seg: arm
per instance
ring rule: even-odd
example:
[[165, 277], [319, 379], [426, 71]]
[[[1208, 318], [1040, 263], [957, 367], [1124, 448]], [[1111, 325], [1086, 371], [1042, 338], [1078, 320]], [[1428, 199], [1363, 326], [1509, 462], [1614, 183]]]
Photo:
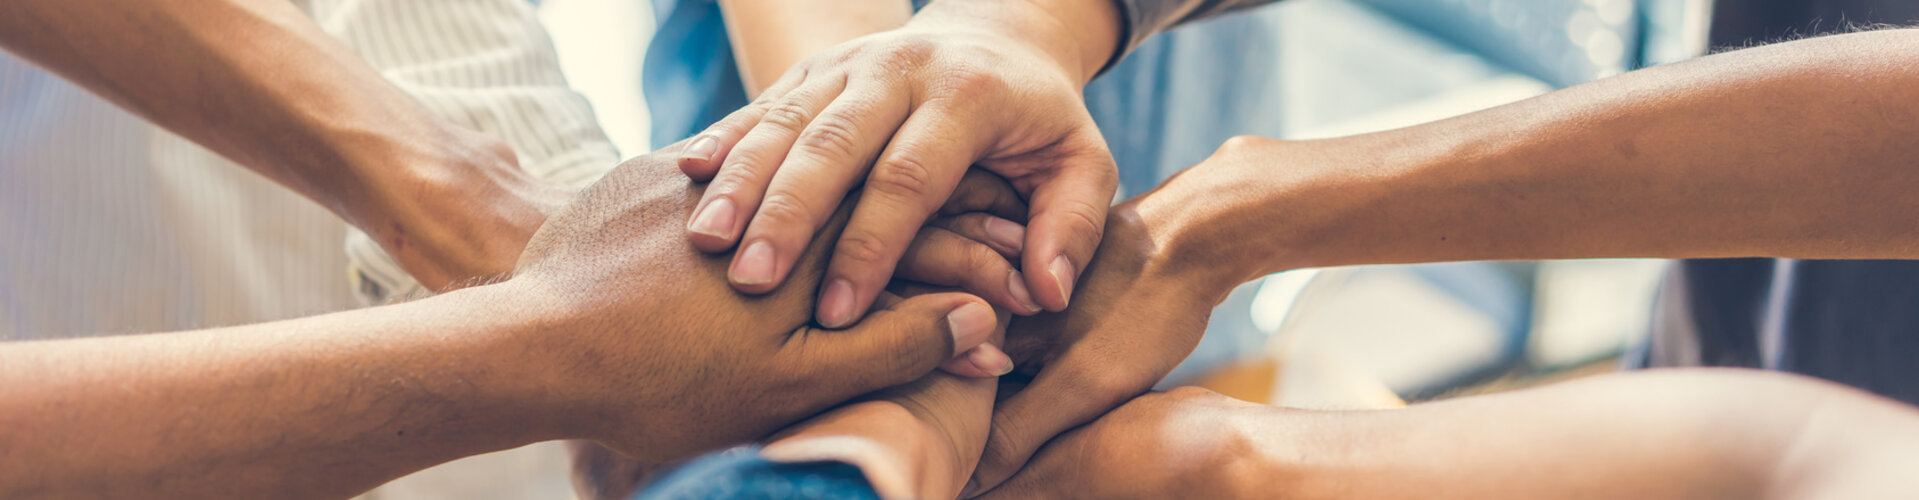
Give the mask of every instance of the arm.
[[[985, 342], [998, 324], [989, 306], [965, 294], [924, 294], [893, 304], [852, 329], [828, 332], [809, 327], [810, 294], [789, 291], [756, 298], [739, 297], [721, 279], [723, 263], [692, 250], [666, 221], [684, 216], [700, 193], [673, 170], [670, 150], [632, 159], [542, 226], [515, 276], [504, 282], [414, 303], [222, 330], [0, 345], [0, 497], [52, 494], [87, 497], [341, 497], [443, 460], [550, 439], [593, 439], [640, 458], [662, 462], [724, 444], [756, 438], [857, 395], [918, 379], [955, 355]], [[825, 240], [811, 252], [801, 279], [817, 280]]]
[[899, 27], [912, 16], [910, 0], [827, 0], [805, 1], [781, 0], [721, 0], [720, 5], [726, 19], [728, 31], [748, 96], [756, 96], [799, 61], [834, 45], [862, 36]]
[[151, 2], [30, 0], [0, 5], [0, 45], [160, 125], [240, 163], [317, 202], [373, 236], [416, 275], [436, 288], [453, 280], [508, 271], [523, 244], [549, 208], [564, 200], [520, 170], [511, 151], [491, 137], [465, 130], [437, 118], [332, 39], [292, 3], [274, 0], [166, 1]]
[[[1282, 497], [1300, 498], [1832, 498], [1908, 496], [1919, 492], [1905, 469], [1919, 454], [1919, 410], [1846, 387], [1796, 376], [1736, 370], [1669, 370], [1605, 376], [1516, 392], [1424, 404], [1397, 411], [1315, 412], [1249, 404], [1197, 389], [1145, 396], [1048, 446], [1035, 463], [995, 494], [1003, 498], [1136, 497], [1192, 486], [1216, 489], [1200, 495], [1224, 498]], [[1183, 458], [1154, 460], [1155, 455]]]
[[1279, 270], [1307, 266], [1464, 260], [1605, 257], [1683, 257], [1919, 258], [1919, 173], [1911, 159], [1919, 156], [1919, 100], [1911, 97], [1919, 78], [1910, 70], [1919, 60], [1919, 30], [1890, 30], [1788, 42], [1635, 72], [1478, 113], [1395, 131], [1299, 143], [1254, 139], [1231, 142], [1200, 166], [1142, 199], [1140, 211], [1170, 228], [1162, 242], [1191, 262], [1232, 262], [1194, 273], [1213, 273], [1221, 286]]
[[341, 498], [366, 490], [404, 473], [463, 456], [504, 449], [563, 435], [539, 393], [551, 374], [513, 358], [512, 339], [541, 331], [541, 312], [488, 287], [412, 303], [294, 320], [204, 331], [22, 343], [0, 346], [0, 477], [0, 497], [64, 496], [78, 498], [178, 498], [215, 496]]

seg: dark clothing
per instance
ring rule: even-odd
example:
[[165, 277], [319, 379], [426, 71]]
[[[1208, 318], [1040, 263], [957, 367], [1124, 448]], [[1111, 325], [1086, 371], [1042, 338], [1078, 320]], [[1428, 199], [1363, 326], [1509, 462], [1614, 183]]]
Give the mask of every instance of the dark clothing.
[[1272, 3], [1277, 0], [1114, 0], [1120, 9], [1121, 20], [1119, 38], [1122, 44], [1120, 49], [1105, 66], [1110, 67], [1117, 61], [1149, 38], [1176, 25], [1230, 12]]
[[[1919, 404], [1919, 261], [1832, 261], [1765, 259], [1712, 259], [1680, 261], [1667, 277], [1655, 315], [1652, 340], [1643, 360], [1650, 366], [1728, 366], [1762, 368], [1799, 373], [1847, 384], [1912, 404]], [[1736, 47], [1796, 36], [1847, 31], [1851, 24], [1909, 24], [1919, 16], [1919, 3], [1906, 0], [1717, 0], [1712, 38], [1714, 45]]]

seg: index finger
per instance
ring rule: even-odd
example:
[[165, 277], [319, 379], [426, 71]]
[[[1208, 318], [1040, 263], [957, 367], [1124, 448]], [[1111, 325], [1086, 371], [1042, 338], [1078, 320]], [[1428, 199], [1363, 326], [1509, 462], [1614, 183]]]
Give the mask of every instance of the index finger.
[[825, 276], [819, 301], [818, 320], [829, 328], [853, 324], [892, 277], [897, 263], [921, 228], [953, 192], [963, 175], [984, 148], [974, 132], [953, 125], [974, 123], [947, 106], [930, 103], [913, 112], [902, 125], [870, 171], [851, 220], [838, 241]]

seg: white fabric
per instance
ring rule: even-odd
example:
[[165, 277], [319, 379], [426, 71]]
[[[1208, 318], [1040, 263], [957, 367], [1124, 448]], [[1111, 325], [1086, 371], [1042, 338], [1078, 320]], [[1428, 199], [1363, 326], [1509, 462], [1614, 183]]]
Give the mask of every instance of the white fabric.
[[[531, 6], [523, 0], [473, 0], [454, 2], [423, 2], [399, 0], [311, 0], [310, 11], [326, 31], [344, 41], [386, 77], [436, 113], [460, 125], [501, 137], [517, 154], [521, 166], [538, 177], [582, 188], [615, 166], [620, 156], [598, 125], [588, 101], [567, 85], [551, 42]], [[367, 236], [350, 227], [347, 248], [360, 299], [369, 304], [418, 298], [429, 294]]]
[[0, 54], [0, 339], [19, 340], [191, 329], [261, 322], [340, 310], [352, 305], [338, 245], [345, 227], [329, 212], [263, 178], [185, 140], [157, 128], [84, 91], [7, 54]]
[[[12, 57], [0, 57], [0, 340], [177, 330], [251, 323], [340, 310], [352, 306], [355, 291], [363, 305], [425, 294], [376, 245], [306, 199]], [[430, 109], [456, 123], [501, 137], [518, 153], [521, 166], [543, 178], [583, 187], [612, 167], [619, 156], [601, 132], [585, 99], [567, 88], [553, 50], [530, 5], [521, 0], [410, 1], [406, 0], [298, 0], [322, 26]], [[567, 491], [564, 455], [552, 442], [449, 464], [374, 490], [367, 498], [548, 498]]]

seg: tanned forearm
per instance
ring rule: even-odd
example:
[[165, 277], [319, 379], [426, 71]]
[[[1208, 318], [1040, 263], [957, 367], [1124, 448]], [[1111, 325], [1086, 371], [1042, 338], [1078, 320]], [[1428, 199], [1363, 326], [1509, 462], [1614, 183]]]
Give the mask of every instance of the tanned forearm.
[[[25, 0], [0, 3], [0, 46], [85, 87], [135, 113], [289, 187], [380, 237], [393, 226], [431, 217], [403, 204], [431, 188], [518, 173], [511, 153], [495, 140], [438, 120], [327, 34], [292, 3], [282, 0]], [[529, 179], [490, 179], [513, 188]], [[461, 194], [478, 197], [497, 193], [467, 191]], [[476, 172], [473, 165], [501, 166]]]
[[862, 36], [899, 27], [913, 14], [909, 0], [720, 0], [720, 5], [726, 18], [728, 31], [748, 95], [755, 96], [768, 87], [797, 62], [828, 47]]
[[1217, 272], [1223, 284], [1295, 267], [1464, 260], [1647, 257], [1919, 258], [1919, 115], [1918, 30], [1897, 30], [1828, 37], [1744, 50], [1623, 75], [1483, 112], [1395, 131], [1322, 141], [1292, 142], [1251, 139], [1228, 143], [1216, 156], [1142, 200], [1141, 209], [1175, 254], [1195, 262], [1234, 262]]
[[1322, 498], [1885, 498], [1912, 496], [1919, 491], [1903, 468], [1919, 457], [1919, 410], [1855, 390], [1805, 378], [1749, 371], [1688, 370], [1614, 375], [1529, 390], [1413, 406], [1409, 409], [1365, 412], [1312, 412], [1269, 407], [1244, 407], [1228, 420], [1240, 443], [1231, 467], [1220, 467], [1221, 480], [1240, 489], [1247, 497]]
[[[559, 437], [555, 424], [542, 418], [562, 411], [538, 400], [543, 373], [525, 349], [503, 347], [515, 329], [539, 327], [539, 317], [522, 295], [505, 300], [487, 294], [509, 293], [483, 287], [407, 304], [271, 323], [203, 331], [21, 343], [0, 346], [0, 498], [56, 496], [66, 498], [343, 498], [366, 490], [405, 473], [463, 456]], [[493, 359], [503, 355], [524, 356], [513, 360]]]

